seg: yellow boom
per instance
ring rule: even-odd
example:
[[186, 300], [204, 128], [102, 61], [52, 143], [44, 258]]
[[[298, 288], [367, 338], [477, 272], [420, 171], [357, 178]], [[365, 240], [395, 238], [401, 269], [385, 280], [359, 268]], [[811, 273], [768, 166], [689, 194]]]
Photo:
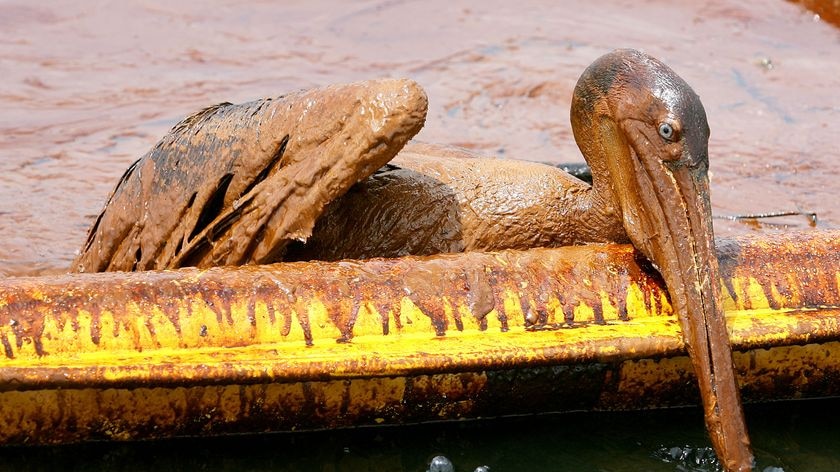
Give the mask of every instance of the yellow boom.
[[[359, 261], [291, 263], [202, 270], [92, 274], [0, 279], [0, 443], [59, 443], [98, 439], [125, 439], [327, 428], [566, 410], [648, 408], [698, 403], [698, 396], [680, 330], [659, 277], [631, 246], [588, 246]], [[752, 401], [840, 394], [840, 340], [840, 232], [813, 232], [759, 239], [720, 240], [718, 246], [728, 322], [743, 398]]]

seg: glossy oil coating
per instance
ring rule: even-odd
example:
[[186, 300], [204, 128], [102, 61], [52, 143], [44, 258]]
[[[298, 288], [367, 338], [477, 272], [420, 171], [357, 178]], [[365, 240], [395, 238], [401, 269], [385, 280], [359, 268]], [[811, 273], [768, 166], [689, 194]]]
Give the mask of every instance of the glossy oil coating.
[[354, 187], [346, 194], [330, 204], [324, 215], [316, 224], [312, 237], [303, 244], [295, 244], [287, 253], [288, 260], [331, 260], [430, 254], [479, 250], [524, 249], [535, 247], [553, 247], [591, 242], [627, 242], [627, 237], [618, 219], [592, 210], [588, 197], [590, 186], [554, 167], [535, 163], [487, 158], [465, 149], [422, 143], [409, 143], [391, 163]]
[[289, 240], [306, 240], [325, 205], [388, 161], [423, 126], [427, 107], [425, 92], [411, 80], [385, 79], [294, 93], [285, 96], [237, 105], [225, 103], [200, 111], [178, 124], [151, 151], [127, 169], [94, 225], [72, 268], [77, 271], [138, 270], [273, 262], [281, 257]]
[[571, 116], [575, 138], [592, 169], [594, 199], [610, 211], [619, 213], [629, 239], [660, 271], [671, 295], [698, 381], [711, 441], [724, 469], [731, 472], [752, 470], [754, 462], [737, 384], [719, 287], [714, 281], [719, 279], [713, 230], [710, 198], [708, 142], [710, 131], [704, 107], [699, 97], [685, 81], [659, 60], [634, 50], [619, 50], [598, 59], [587, 68], [575, 88]]

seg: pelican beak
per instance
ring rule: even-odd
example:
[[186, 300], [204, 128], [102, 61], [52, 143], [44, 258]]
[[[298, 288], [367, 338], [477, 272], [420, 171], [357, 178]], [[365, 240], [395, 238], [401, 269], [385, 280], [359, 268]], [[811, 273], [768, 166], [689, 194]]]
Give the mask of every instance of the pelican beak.
[[734, 372], [730, 343], [720, 297], [720, 284], [710, 208], [707, 148], [708, 135], [683, 137], [682, 142], [669, 147], [656, 141], [657, 136], [646, 136], [642, 123], [631, 120], [620, 125], [612, 122], [606, 126], [621, 126], [623, 133], [608, 133], [623, 142], [613, 142], [610, 147], [621, 155], [610, 167], [614, 192], [620, 203], [625, 228], [632, 242], [659, 270], [667, 286], [700, 387], [706, 422], [713, 445], [726, 471], [752, 470], [753, 460]]

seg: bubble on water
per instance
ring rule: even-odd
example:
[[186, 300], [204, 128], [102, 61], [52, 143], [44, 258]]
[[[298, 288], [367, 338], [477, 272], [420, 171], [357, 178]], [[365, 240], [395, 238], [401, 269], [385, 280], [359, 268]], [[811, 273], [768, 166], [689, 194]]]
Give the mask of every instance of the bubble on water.
[[485, 465], [481, 465], [483, 466], [479, 466], [473, 471], [476, 472], [490, 472], [490, 467]]
[[720, 463], [711, 447], [705, 447], [679, 446], [667, 447], [663, 446], [654, 452], [653, 456], [667, 463], [672, 463], [677, 465], [679, 470], [683, 470], [687, 472], [718, 472], [723, 470]]
[[454, 472], [454, 467], [451, 461], [444, 456], [440, 455], [434, 457], [431, 461], [428, 468], [427, 472]]

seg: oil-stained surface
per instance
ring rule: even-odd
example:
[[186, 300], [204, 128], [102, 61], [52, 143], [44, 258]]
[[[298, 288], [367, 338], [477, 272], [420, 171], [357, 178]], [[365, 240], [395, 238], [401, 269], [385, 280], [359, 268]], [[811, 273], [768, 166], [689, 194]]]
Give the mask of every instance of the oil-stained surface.
[[[660, 280], [630, 246], [592, 246], [333, 263], [286, 263], [269, 266], [159, 272], [88, 274], [35, 278], [8, 278], [0, 286], [0, 386], [0, 443], [68, 442], [92, 439], [121, 439], [400, 423], [557, 410], [638, 408], [697, 403], [697, 389], [679, 328]], [[722, 240], [722, 286], [739, 288], [724, 291], [733, 348], [736, 367], [746, 400], [838, 395], [840, 369], [835, 360], [840, 353], [840, 233], [817, 233], [786, 238]], [[762, 289], [762, 268], [769, 265], [786, 280], [786, 296], [777, 288]]]
[[795, 3], [798, 3], [804, 6], [816, 14], [814, 21], [823, 20], [836, 26], [840, 26], [840, 0], [791, 0]]
[[[566, 326], [606, 325], [616, 321], [670, 314], [670, 306], [657, 276], [643, 271], [644, 261], [628, 246], [589, 246], [554, 249], [544, 249], [358, 261], [292, 263], [234, 268], [133, 273], [81, 274], [34, 278], [10, 278], [4, 281], [0, 298], [0, 340], [8, 366], [39, 360], [82, 357], [89, 353], [123, 351], [140, 353], [158, 349], [199, 349], [211, 347], [273, 349], [289, 345], [295, 350], [314, 345], [338, 353], [385, 341], [413, 341], [402, 347], [415, 354], [398, 362], [422, 362], [429, 347], [456, 349], [456, 345], [437, 344], [434, 338], [490, 332], [496, 333], [553, 330]], [[323, 375], [331, 370], [317, 367], [302, 374]], [[385, 373], [399, 368], [398, 364], [380, 365]], [[349, 360], [348, 370], [369, 361]], [[512, 355], [529, 355], [527, 350], [515, 349]], [[284, 366], [285, 375], [294, 375], [292, 366]]]
[[429, 144], [409, 143], [391, 163], [354, 187], [346, 194], [331, 204], [316, 224], [312, 237], [304, 243], [291, 245], [286, 260], [331, 260], [430, 254], [476, 250], [525, 249], [533, 247], [553, 247], [591, 242], [628, 242], [619, 217], [606, 214], [607, 209], [592, 203], [590, 186], [553, 166], [503, 159], [489, 159], [464, 149]]
[[339, 85], [236, 105], [225, 103], [202, 110], [179, 123], [153, 149], [127, 169], [92, 228], [72, 268], [78, 272], [150, 270], [191, 266], [203, 267], [279, 261], [289, 241], [306, 239], [327, 204], [391, 159], [423, 126], [428, 102], [424, 92], [414, 81], [386, 79], [346, 85]]
[[[725, 291], [734, 304], [729, 309], [745, 310], [770, 309], [775, 310], [798, 307], [836, 306], [840, 301], [830, 287], [840, 285], [840, 280], [833, 275], [815, 269], [815, 264], [837, 264], [840, 260], [840, 252], [826, 249], [836, 243], [836, 233], [829, 232], [824, 234], [814, 233], [810, 238], [803, 238], [796, 234], [776, 235], [772, 244], [760, 243], [753, 245], [738, 244], [733, 240], [721, 240], [718, 246], [721, 273]], [[771, 249], [777, 252], [775, 256], [768, 258], [765, 250]]]
[[[0, 5], [0, 74], [3, 78], [0, 113], [0, 275], [17, 275], [65, 272], [121, 173], [185, 116], [209, 104], [226, 101], [237, 103], [299, 89], [387, 76], [408, 77], [423, 85], [431, 98], [428, 123], [417, 138], [427, 142], [461, 145], [488, 155], [551, 162], [581, 161], [568, 124], [569, 99], [578, 74], [597, 57], [613, 48], [637, 47], [673, 66], [702, 97], [713, 131], [710, 143], [713, 208], [720, 215], [800, 209], [818, 212], [818, 228], [835, 227], [840, 221], [836, 198], [840, 191], [836, 168], [837, 79], [840, 75], [840, 31], [801, 6], [780, 0], [713, 0], [709, 2], [662, 0], [589, 2], [584, 0], [511, 2], [495, 0], [467, 6], [440, 0], [421, 2], [369, 0], [350, 6], [331, 0], [277, 4], [252, 1], [224, 1], [209, 9], [195, 0], [54, 4], [7, 0]], [[776, 219], [757, 227], [716, 219], [718, 235], [778, 230]], [[777, 223], [807, 229], [807, 220], [793, 217]]]
[[[0, 444], [52, 444], [96, 440], [123, 440], [180, 436], [205, 436], [237, 433], [312, 430], [367, 425], [383, 425], [471, 418], [488, 418], [550, 411], [627, 410], [693, 405], [700, 401], [689, 357], [675, 358], [615, 361], [483, 371], [276, 383], [201, 385], [170, 387], [105, 388], [71, 388], [0, 392]], [[834, 342], [736, 353], [734, 358], [745, 401], [840, 395], [840, 366], [832, 360], [840, 354], [840, 343]]]

